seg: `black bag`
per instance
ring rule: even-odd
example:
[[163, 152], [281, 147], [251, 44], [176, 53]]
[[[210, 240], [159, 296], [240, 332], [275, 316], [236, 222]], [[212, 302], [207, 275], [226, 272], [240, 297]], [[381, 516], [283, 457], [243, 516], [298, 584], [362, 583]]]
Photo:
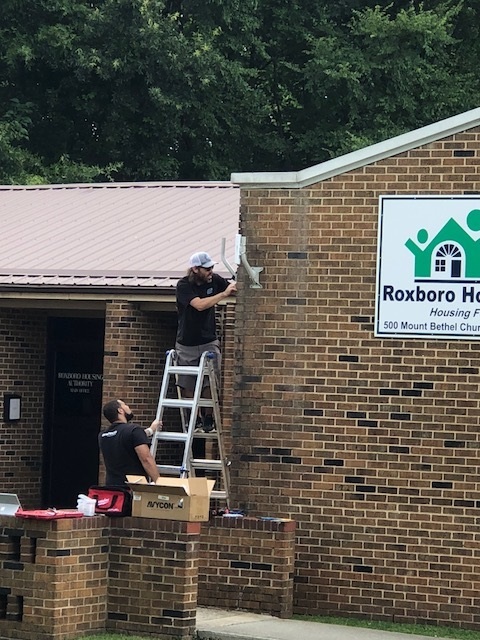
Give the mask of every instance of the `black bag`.
[[96, 500], [95, 514], [104, 514], [110, 516], [129, 516], [132, 512], [132, 495], [129, 487], [117, 486], [91, 486], [88, 491], [88, 497]]

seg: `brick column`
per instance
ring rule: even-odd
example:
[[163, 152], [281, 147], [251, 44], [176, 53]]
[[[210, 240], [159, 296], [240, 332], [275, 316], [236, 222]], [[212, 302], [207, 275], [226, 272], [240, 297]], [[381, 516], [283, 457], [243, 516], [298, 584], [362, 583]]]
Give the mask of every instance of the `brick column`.
[[128, 399], [126, 395], [129, 389], [129, 376], [131, 372], [133, 352], [132, 347], [135, 343], [135, 337], [136, 309], [132, 304], [126, 301], [117, 300], [107, 302], [106, 308], [105, 327], [103, 401], [118, 397]]
[[[219, 392], [221, 409], [223, 447], [227, 458], [231, 460], [233, 456], [232, 427], [232, 417], [233, 391], [235, 372], [235, 349], [234, 340], [235, 318], [235, 304], [231, 302], [224, 305], [217, 305], [217, 322], [221, 339], [222, 363], [222, 368]], [[214, 453], [210, 456], [215, 459], [218, 455]]]
[[191, 523], [131, 517], [117, 520], [112, 519], [107, 630], [111, 631], [141, 634], [153, 634], [163, 638], [171, 637], [177, 640], [190, 640], [194, 635], [196, 624], [200, 523]]
[[45, 368], [47, 321], [46, 311], [40, 310], [0, 309], [0, 322], [1, 326], [0, 341], [0, 402], [4, 393], [19, 393], [21, 397], [21, 419], [16, 422], [3, 422], [3, 401], [0, 411], [0, 422], [2, 426], [2, 436], [0, 444], [0, 466], [2, 470], [2, 491], [20, 494], [22, 504], [26, 507], [39, 504], [41, 497], [42, 454], [43, 444], [43, 415], [39, 407], [43, 406], [45, 390]]
[[[114, 299], [106, 304], [104, 358], [103, 403], [116, 397], [125, 400], [131, 407], [135, 414], [135, 421], [147, 427], [155, 417], [163, 372], [166, 350], [174, 346], [176, 326], [176, 313], [167, 311], [157, 312], [140, 310], [136, 303]], [[103, 463], [100, 469], [99, 480], [101, 484], [104, 480]]]
[[5, 516], [0, 518], [0, 636], [12, 640], [39, 640], [72, 639], [89, 632], [102, 632], [105, 628], [107, 593], [108, 529], [108, 520], [102, 516], [87, 518], [49, 521], [23, 520]]

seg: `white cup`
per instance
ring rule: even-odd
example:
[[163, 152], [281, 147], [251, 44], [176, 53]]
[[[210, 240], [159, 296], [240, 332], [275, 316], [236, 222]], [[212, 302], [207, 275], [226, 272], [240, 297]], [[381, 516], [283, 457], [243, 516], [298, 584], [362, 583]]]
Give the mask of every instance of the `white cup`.
[[91, 498], [85, 497], [81, 497], [77, 502], [77, 508], [83, 515], [88, 516], [94, 516], [95, 512], [96, 500]]
[[94, 516], [95, 514], [95, 501], [91, 502], [85, 503], [82, 506], [82, 513], [86, 516]]

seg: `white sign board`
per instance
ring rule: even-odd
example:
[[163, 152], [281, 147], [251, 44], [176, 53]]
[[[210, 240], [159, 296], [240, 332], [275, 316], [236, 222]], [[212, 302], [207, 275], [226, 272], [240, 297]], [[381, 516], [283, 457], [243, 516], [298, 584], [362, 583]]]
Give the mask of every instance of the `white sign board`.
[[381, 196], [379, 206], [379, 223], [375, 328], [375, 336], [442, 338], [457, 339], [480, 339], [480, 196]]

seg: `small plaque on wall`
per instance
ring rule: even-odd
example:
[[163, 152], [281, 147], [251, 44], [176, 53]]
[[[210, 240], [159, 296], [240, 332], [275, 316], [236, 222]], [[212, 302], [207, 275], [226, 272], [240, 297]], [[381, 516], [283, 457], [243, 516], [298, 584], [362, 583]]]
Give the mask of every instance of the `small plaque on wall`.
[[6, 393], [8, 394], [4, 394], [4, 422], [12, 422], [17, 421], [21, 419], [21, 396], [17, 394], [10, 394]]

